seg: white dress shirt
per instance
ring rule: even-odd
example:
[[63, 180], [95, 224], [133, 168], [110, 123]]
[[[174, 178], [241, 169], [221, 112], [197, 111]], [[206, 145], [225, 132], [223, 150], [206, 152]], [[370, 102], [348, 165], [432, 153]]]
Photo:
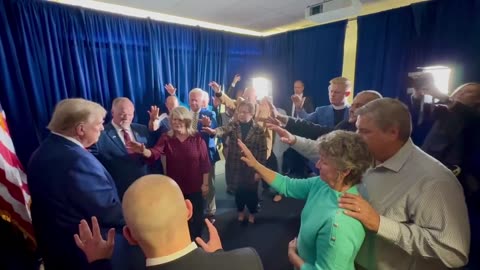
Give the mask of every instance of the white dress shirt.
[[[120, 138], [124, 145], [125, 145], [124, 134], [124, 129], [116, 124], [112, 121], [112, 124], [116, 130]], [[135, 137], [131, 129], [131, 127], [127, 128], [129, 129], [125, 129], [129, 135], [131, 139], [131, 141], [136, 142]]]

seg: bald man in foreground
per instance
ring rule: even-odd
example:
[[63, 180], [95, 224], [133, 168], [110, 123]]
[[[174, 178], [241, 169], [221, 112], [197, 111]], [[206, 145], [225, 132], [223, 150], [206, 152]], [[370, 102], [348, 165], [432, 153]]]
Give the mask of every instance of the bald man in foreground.
[[[246, 269], [257, 270], [263, 269], [260, 258], [253, 248], [243, 248], [230, 251], [223, 251], [220, 239], [216, 229], [207, 219], [206, 222], [210, 236], [208, 243], [199, 238], [195, 240], [201, 247], [191, 241], [188, 226], [188, 220], [192, 217], [193, 209], [190, 200], [185, 200], [179, 187], [171, 178], [161, 175], [147, 175], [134, 182], [125, 193], [122, 204], [126, 225], [122, 232], [131, 245], [139, 245], [147, 258], [146, 265], [148, 270], [204, 269], [213, 270], [227, 269], [236, 270]], [[106, 242], [100, 233], [98, 222], [95, 217], [92, 217], [92, 231], [85, 220], [82, 220], [79, 226], [79, 234], [75, 234], [75, 241], [77, 245], [85, 254], [90, 263], [91, 269], [104, 270], [111, 270], [110, 259], [113, 248], [114, 228], [109, 231]]]

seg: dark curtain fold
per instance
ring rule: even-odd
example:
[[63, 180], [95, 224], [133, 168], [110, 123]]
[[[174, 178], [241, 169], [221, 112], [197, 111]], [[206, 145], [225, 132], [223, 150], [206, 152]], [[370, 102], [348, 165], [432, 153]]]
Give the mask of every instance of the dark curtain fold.
[[0, 101], [8, 114], [12, 136], [21, 160], [25, 164], [38, 143], [48, 134], [46, 128], [56, 103], [63, 98], [80, 97], [98, 102], [110, 112], [112, 99], [124, 95], [132, 100], [136, 108], [136, 121], [145, 124], [148, 120], [147, 110], [151, 104], [160, 105], [163, 110], [165, 97], [164, 84], [171, 83], [175, 85], [180, 102], [188, 103], [188, 91], [196, 87], [211, 91], [207, 85], [213, 79], [225, 85], [228, 69], [233, 74], [239, 72], [249, 76], [260, 66], [263, 46], [263, 38], [249, 37], [222, 32], [123, 16], [38, 0], [9, 0], [0, 2], [0, 17], [4, 31], [0, 35], [0, 63], [2, 80], [0, 84]]
[[347, 20], [291, 32], [284, 33], [265, 38], [264, 51], [266, 67], [273, 75], [274, 90], [275, 90], [274, 96], [284, 109], [291, 109], [291, 103], [288, 98], [293, 94], [293, 84], [295, 80], [302, 80], [305, 85], [305, 94], [313, 97], [315, 104], [320, 106], [329, 104], [328, 95], [328, 90], [329, 80], [342, 75], [344, 44]]
[[471, 81], [478, 81], [480, 76], [480, 57], [477, 52], [480, 45], [480, 0], [464, 0], [460, 1], [448, 0], [438, 0], [420, 3], [405, 7], [380, 13], [364, 16], [358, 18], [358, 36], [355, 83], [356, 91], [368, 89], [374, 89], [389, 97], [396, 97], [406, 101], [406, 78], [408, 72], [415, 71], [417, 67], [427, 66], [442, 65], [452, 68], [450, 86], [455, 87], [464, 82]]
[[227, 89], [235, 74], [241, 74], [242, 79], [235, 88], [237, 89], [242, 89], [248, 86], [251, 86], [251, 78], [255, 77], [266, 76], [263, 68], [263, 38], [247, 36], [231, 34], [225, 34], [225, 49], [227, 54], [226, 65], [226, 74], [225, 89]]

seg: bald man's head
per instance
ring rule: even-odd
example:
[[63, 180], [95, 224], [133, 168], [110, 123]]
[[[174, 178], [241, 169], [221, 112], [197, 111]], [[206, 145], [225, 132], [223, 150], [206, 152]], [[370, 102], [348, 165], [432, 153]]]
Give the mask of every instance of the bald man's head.
[[454, 100], [463, 104], [474, 108], [478, 110], [480, 110], [480, 83], [476, 83], [470, 82], [472, 83], [467, 83], [457, 88], [451, 95]]
[[189, 239], [188, 228], [188, 220], [192, 214], [191, 202], [185, 200], [179, 186], [169, 177], [162, 175], [148, 175], [138, 179], [128, 188], [123, 197], [122, 208], [127, 228], [125, 234], [128, 234], [127, 239], [131, 237], [133, 241], [138, 243], [145, 252], [145, 249], [155, 249], [159, 245], [163, 245], [168, 242], [173, 237], [175, 233], [185, 233]]
[[170, 112], [175, 108], [179, 106], [179, 104], [178, 100], [176, 96], [168, 96], [165, 102], [165, 104], [168, 110], [168, 112]]
[[379, 92], [372, 90], [364, 90], [366, 91], [359, 92], [355, 97], [351, 106], [349, 110], [349, 122], [354, 124], [355, 123], [357, 119], [356, 110], [371, 101], [377, 99], [382, 98], [382, 96]]
[[244, 99], [251, 103], [256, 103], [257, 96], [257, 92], [255, 88], [251, 87], [249, 87], [244, 90], [243, 97]]

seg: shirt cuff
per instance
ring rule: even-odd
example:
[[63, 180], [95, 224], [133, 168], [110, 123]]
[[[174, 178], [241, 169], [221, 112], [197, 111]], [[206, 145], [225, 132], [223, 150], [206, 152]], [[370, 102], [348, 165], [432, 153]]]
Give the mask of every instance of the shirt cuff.
[[297, 151], [301, 149], [303, 145], [304, 146], [306, 144], [307, 140], [306, 138], [299, 136], [295, 136], [296, 140], [294, 144], [290, 146], [293, 149]]
[[377, 234], [379, 236], [392, 242], [397, 243], [399, 239], [400, 233], [400, 224], [397, 222], [393, 220], [386, 217], [380, 215], [380, 221], [379, 228]]

